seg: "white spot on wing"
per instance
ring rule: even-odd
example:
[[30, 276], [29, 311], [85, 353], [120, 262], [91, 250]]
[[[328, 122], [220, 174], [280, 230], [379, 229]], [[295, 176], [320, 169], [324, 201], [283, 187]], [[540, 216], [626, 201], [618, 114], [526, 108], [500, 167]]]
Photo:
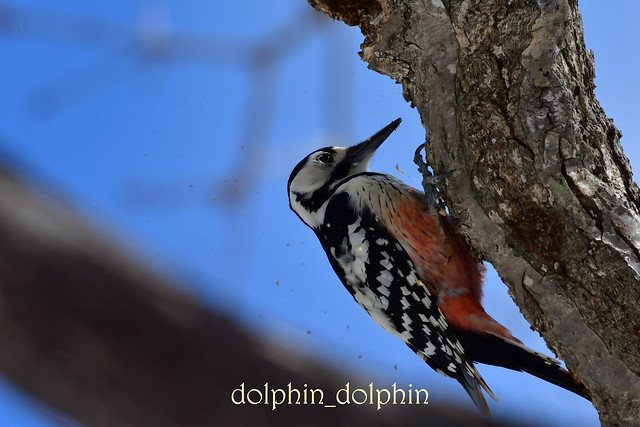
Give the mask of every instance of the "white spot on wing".
[[406, 329], [411, 329], [412, 320], [409, 316], [408, 313], [404, 312], [402, 317], [403, 325], [405, 328]]
[[443, 315], [439, 316], [439, 317], [438, 321], [443, 329], [446, 329], [448, 326], [445, 317]]
[[388, 286], [380, 285], [377, 289], [378, 292], [383, 295], [387, 297], [390, 295], [390, 290]]
[[379, 298], [380, 300], [382, 309], [386, 310], [388, 309], [389, 301], [385, 296], [380, 296]]
[[436, 347], [429, 341], [426, 346], [422, 351], [423, 354], [428, 357], [435, 355]]
[[387, 270], [382, 270], [379, 275], [376, 279], [381, 285], [387, 288], [390, 287], [393, 281], [393, 275]]
[[429, 317], [429, 321], [433, 326], [438, 327], [439, 325], [437, 320], [433, 315]]
[[385, 259], [380, 260], [380, 265], [384, 268], [388, 270], [394, 269], [392, 264], [389, 260], [388, 258], [383, 258]]
[[417, 279], [415, 274], [414, 271], [410, 271], [412, 272], [406, 277], [407, 282], [411, 285], [415, 285], [417, 283]]

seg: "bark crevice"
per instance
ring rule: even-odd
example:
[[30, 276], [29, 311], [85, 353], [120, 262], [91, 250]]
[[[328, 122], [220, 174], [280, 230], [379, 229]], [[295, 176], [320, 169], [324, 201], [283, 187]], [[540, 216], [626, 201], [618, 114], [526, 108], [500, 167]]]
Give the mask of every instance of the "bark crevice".
[[403, 85], [404, 96], [417, 108], [427, 133], [426, 153], [436, 174], [454, 169], [459, 172], [444, 183], [444, 197], [455, 219], [475, 250], [495, 267], [526, 318], [590, 391], [604, 425], [637, 423], [640, 418], [640, 335], [638, 329], [640, 290], [640, 222], [638, 189], [619, 142], [620, 134], [600, 106], [594, 95], [594, 58], [584, 43], [582, 24], [576, 2], [559, 1], [493, 0], [472, 3], [467, 0], [429, 1], [385, 0], [388, 18], [381, 22], [376, 43], [366, 36], [362, 57], [373, 70], [390, 76]]

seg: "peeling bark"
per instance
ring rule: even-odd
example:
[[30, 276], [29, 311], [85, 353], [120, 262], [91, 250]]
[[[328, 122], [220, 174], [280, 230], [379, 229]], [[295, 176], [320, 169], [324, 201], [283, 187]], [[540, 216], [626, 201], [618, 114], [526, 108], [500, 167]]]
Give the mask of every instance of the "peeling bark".
[[361, 55], [371, 69], [391, 77], [402, 84], [404, 97], [418, 110], [427, 133], [427, 154], [435, 172], [458, 171], [443, 184], [445, 201], [477, 254], [495, 267], [524, 315], [556, 354], [588, 388], [603, 425], [640, 423], [640, 194], [619, 141], [621, 135], [594, 96], [594, 58], [586, 48], [576, 0], [492, 0], [474, 3], [469, 0], [388, 0], [332, 3], [320, 0], [308, 0], [314, 7], [351, 25], [359, 25], [365, 36]]

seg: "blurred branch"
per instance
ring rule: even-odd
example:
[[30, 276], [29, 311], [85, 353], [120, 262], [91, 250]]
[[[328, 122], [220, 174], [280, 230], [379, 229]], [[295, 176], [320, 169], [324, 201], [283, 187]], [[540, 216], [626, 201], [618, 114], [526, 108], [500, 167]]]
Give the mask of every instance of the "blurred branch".
[[[97, 18], [84, 17], [71, 17], [67, 15], [5, 5], [0, 5], [0, 31], [14, 37], [40, 40], [73, 46], [87, 46], [99, 51], [109, 52], [106, 58], [66, 74], [35, 90], [28, 98], [27, 105], [38, 107], [30, 111], [41, 118], [50, 116], [66, 106], [87, 96], [95, 91], [103, 90], [122, 78], [117, 71], [118, 59], [129, 59], [137, 70], [160, 65], [192, 64], [241, 67], [251, 72], [253, 81], [263, 82], [268, 77], [271, 83], [260, 86], [250, 92], [249, 105], [257, 104], [266, 97], [260, 95], [262, 91], [268, 90], [275, 79], [273, 75], [269, 76], [272, 68], [286, 55], [302, 44], [324, 24], [328, 21], [323, 15], [307, 10], [258, 40], [243, 41], [222, 35], [181, 34], [172, 31], [167, 13], [147, 13], [137, 29]], [[260, 109], [267, 112], [272, 105], [268, 104]], [[258, 101], [250, 101], [257, 95]]]
[[[89, 48], [101, 54], [98, 59], [53, 78], [24, 96], [27, 113], [32, 119], [45, 120], [97, 93], [153, 68], [166, 65], [176, 66], [192, 64], [209, 67], [234, 67], [246, 72], [248, 84], [238, 139], [234, 145], [243, 147], [242, 155], [228, 173], [227, 181], [234, 185], [218, 184], [211, 191], [226, 198], [225, 206], [233, 206], [244, 199], [249, 189], [254, 188], [263, 171], [265, 149], [270, 143], [281, 88], [279, 68], [284, 60], [323, 29], [327, 29], [330, 21], [325, 15], [307, 8], [268, 33], [247, 41], [227, 36], [178, 32], [172, 29], [168, 8], [159, 3], [144, 9], [136, 25], [127, 25], [96, 17], [80, 16], [0, 3], [0, 36], [41, 41], [50, 44]], [[353, 95], [344, 65], [344, 40], [329, 31], [326, 41], [325, 76], [325, 104], [326, 128], [348, 135], [352, 128], [351, 108]], [[164, 187], [163, 183], [142, 184], [147, 187]], [[165, 187], [167, 198], [177, 197]]]
[[143, 425], [192, 426], [270, 424], [291, 425], [302, 419], [309, 425], [372, 423], [379, 425], [422, 424], [427, 421], [465, 426], [469, 421], [483, 425], [498, 425], [494, 421], [458, 410], [452, 411], [432, 405], [387, 407], [378, 412], [366, 405], [328, 409], [320, 405], [282, 406], [273, 411], [269, 405], [233, 405], [230, 394], [244, 382], [249, 388], [262, 387], [266, 381], [273, 387], [285, 388], [290, 381], [294, 387], [321, 388], [329, 394], [345, 386], [345, 377], [281, 348], [255, 339], [223, 316], [211, 312], [91, 230], [78, 215], [66, 208], [48, 203], [31, 193], [6, 170], [0, 170], [0, 298], [0, 368], [11, 380], [37, 397], [86, 425]]

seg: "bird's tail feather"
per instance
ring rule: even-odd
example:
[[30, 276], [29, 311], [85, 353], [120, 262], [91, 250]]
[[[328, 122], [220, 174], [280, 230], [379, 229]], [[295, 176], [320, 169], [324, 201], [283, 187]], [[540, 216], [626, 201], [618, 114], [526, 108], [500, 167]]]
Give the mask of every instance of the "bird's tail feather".
[[[442, 375], [455, 378], [463, 387], [482, 414], [486, 415], [490, 415], [489, 408], [482, 390], [483, 388], [491, 398], [497, 402], [497, 398], [470, 360], [458, 366], [460, 374], [454, 376], [447, 373], [436, 367], [432, 366], [436, 371]], [[429, 360], [423, 352], [416, 350], [412, 345], [408, 344], [416, 353], [420, 357], [431, 366]]]
[[490, 333], [481, 335], [475, 332], [463, 331], [456, 331], [456, 335], [472, 360], [476, 362], [498, 366], [518, 371], [523, 371], [570, 391], [590, 401], [591, 399], [586, 388], [565, 369], [561, 367], [558, 361], [531, 349], [518, 342], [510, 341]]
[[478, 372], [473, 367], [473, 374], [464, 369], [461, 368], [462, 376], [457, 378], [458, 381], [463, 387], [469, 395], [480, 412], [485, 415], [490, 415], [490, 411], [483, 392], [482, 389], [486, 390], [489, 395], [497, 402], [498, 400], [495, 395], [490, 389]]

